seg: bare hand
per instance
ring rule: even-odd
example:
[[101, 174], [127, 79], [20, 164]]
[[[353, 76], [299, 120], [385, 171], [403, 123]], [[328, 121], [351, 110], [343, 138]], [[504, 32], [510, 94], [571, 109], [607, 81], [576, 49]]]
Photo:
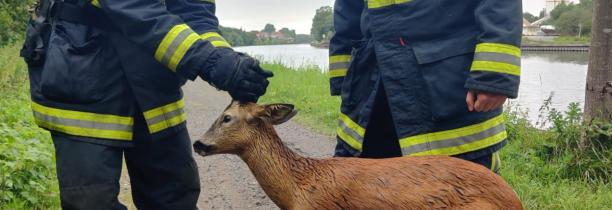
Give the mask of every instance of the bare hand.
[[498, 94], [483, 92], [477, 92], [469, 90], [466, 97], [466, 102], [468, 106], [468, 110], [470, 111], [483, 112], [487, 112], [496, 109], [500, 107], [504, 104], [507, 99], [507, 96]]

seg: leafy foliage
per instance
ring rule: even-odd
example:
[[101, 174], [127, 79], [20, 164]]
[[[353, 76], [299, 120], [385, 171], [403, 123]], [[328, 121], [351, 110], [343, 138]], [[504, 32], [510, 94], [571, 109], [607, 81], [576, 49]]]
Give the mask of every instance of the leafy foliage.
[[0, 94], [2, 98], [0, 102], [0, 146], [0, 209], [44, 209], [57, 208], [59, 202], [57, 184], [55, 176], [55, 164], [53, 154], [53, 146], [47, 132], [45, 132], [34, 125], [31, 112], [29, 108], [29, 95], [27, 89], [27, 81], [25, 65], [17, 55], [18, 47], [14, 46], [0, 48], [0, 78], [2, 82], [0, 86]]
[[241, 46], [254, 45], [256, 42], [257, 37], [256, 36], [255, 32], [248, 32], [241, 29], [220, 26], [220, 29], [221, 33], [226, 40], [233, 46]]
[[581, 0], [579, 4], [570, 3], [569, 5], [564, 3], [556, 7], [551, 13], [551, 18], [550, 23], [556, 26], [556, 31], [564, 35], [577, 35], [580, 33], [584, 35], [589, 34], [591, 32], [593, 12], [592, 9], [592, 0]]
[[262, 32], [271, 33], [276, 32], [276, 29], [274, 25], [269, 23], [267, 23], [262, 31]]
[[333, 20], [333, 8], [329, 6], [325, 6], [318, 9], [317, 10], [315, 15], [313, 19], [313, 22], [311, 30], [311, 35], [313, 39], [320, 42], [323, 41], [328, 41], [334, 33]]
[[539, 17], [535, 16], [532, 14], [528, 12], [524, 12], [526, 13], [523, 13], [523, 17], [528, 21], [530, 22], [530, 23], [535, 21], [539, 19]]
[[0, 46], [4, 46], [19, 40], [24, 36], [24, 32], [26, 27], [26, 22], [29, 17], [29, 13], [28, 10], [32, 7], [34, 0], [0, 0]]

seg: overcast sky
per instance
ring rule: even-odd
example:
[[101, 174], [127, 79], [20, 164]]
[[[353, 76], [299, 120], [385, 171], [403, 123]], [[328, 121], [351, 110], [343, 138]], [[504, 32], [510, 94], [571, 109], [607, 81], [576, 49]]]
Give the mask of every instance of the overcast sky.
[[[267, 22], [275, 25], [277, 29], [284, 27], [294, 29], [299, 33], [309, 34], [313, 16], [314, 16], [316, 9], [322, 6], [332, 6], [335, 0], [217, 0], [217, 14], [220, 20], [220, 25], [238, 28], [242, 28], [247, 31], [254, 30], [262, 30]], [[545, 0], [523, 0], [524, 10], [537, 15], [541, 9], [545, 7]], [[579, 0], [571, 0], [576, 2]]]

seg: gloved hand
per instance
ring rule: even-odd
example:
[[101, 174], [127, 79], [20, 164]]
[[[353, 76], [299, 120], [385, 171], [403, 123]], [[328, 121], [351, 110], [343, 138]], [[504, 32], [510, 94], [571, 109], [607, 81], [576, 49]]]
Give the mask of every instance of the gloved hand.
[[257, 60], [245, 54], [236, 52], [228, 48], [217, 48], [211, 56], [211, 67], [203, 71], [200, 76], [205, 80], [218, 89], [228, 91], [234, 100], [237, 100], [243, 102], [257, 102], [258, 98], [265, 93], [269, 83], [268, 78], [273, 76], [272, 72], [266, 71], [261, 68]]

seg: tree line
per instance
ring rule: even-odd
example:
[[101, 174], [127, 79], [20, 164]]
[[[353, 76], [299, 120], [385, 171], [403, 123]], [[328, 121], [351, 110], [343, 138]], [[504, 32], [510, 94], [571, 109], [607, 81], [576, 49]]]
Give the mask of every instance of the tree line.
[[[0, 46], [5, 46], [11, 43], [22, 40], [25, 35], [26, 23], [37, 0], [0, 0]], [[310, 35], [304, 34], [297, 34], [295, 31], [288, 28], [281, 28], [278, 32], [283, 35], [275, 36], [256, 36], [261, 31], [247, 31], [240, 29], [220, 26], [220, 32], [232, 46], [262, 45], [265, 44], [285, 44], [310, 43], [311, 39]], [[275, 27], [271, 24], [267, 24], [262, 31], [268, 32], [269, 34], [276, 33]]]
[[[592, 0], [581, 0], [577, 4], [572, 2], [568, 3], [562, 3], [550, 12], [550, 19], [543, 23], [546, 25], [554, 25], [556, 32], [562, 35], [569, 35], [573, 36], [581, 34], [582, 35], [587, 35], [591, 32], [593, 13], [593, 5]], [[530, 22], [533, 22], [542, 18], [546, 17], [547, 13], [543, 9], [538, 16], [536, 16], [528, 12], [524, 13], [523, 17]]]

